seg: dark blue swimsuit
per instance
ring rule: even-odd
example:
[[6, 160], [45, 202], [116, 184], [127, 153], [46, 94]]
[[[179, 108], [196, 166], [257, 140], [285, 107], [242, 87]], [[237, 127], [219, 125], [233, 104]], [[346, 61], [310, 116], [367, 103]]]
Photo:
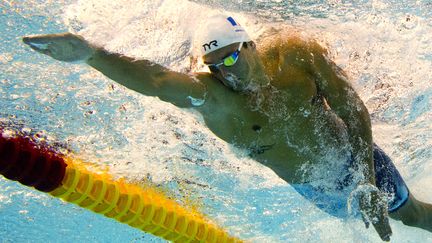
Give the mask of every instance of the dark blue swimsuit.
[[403, 179], [390, 158], [386, 155], [384, 151], [375, 144], [374, 145], [374, 157], [375, 173], [376, 185], [380, 191], [384, 192], [389, 195], [388, 202], [388, 208], [389, 212], [393, 212], [400, 208], [409, 198], [409, 192], [407, 187]]
[[[393, 212], [399, 209], [409, 199], [409, 192], [407, 187], [399, 172], [397, 170], [391, 159], [386, 155], [384, 151], [375, 144], [373, 153], [375, 169], [375, 175], [376, 185], [380, 191], [386, 193], [388, 204], [388, 211]], [[343, 217], [347, 215], [347, 194], [342, 193], [346, 188], [349, 194], [351, 189], [347, 189], [347, 185], [352, 181], [352, 176], [350, 173], [338, 186], [341, 193], [329, 193], [314, 187], [308, 184], [293, 184], [292, 187], [300, 194], [312, 202], [318, 207], [324, 211], [334, 216]], [[353, 158], [351, 158], [347, 164], [347, 168], [353, 165]]]

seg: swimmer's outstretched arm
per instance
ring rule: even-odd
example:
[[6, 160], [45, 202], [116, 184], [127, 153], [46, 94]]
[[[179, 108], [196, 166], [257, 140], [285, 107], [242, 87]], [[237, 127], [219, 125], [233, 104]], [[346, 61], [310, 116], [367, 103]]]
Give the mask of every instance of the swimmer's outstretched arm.
[[[346, 81], [346, 77], [342, 70], [326, 57], [325, 51], [317, 45], [312, 47], [308, 54], [311, 59], [312, 72], [314, 77], [316, 77], [316, 83], [318, 91], [321, 95], [325, 97], [332, 111], [336, 113], [346, 124], [352, 149], [352, 154], [355, 161], [363, 171], [364, 177], [364, 183], [375, 185], [375, 177], [373, 155], [373, 150], [372, 135], [370, 117], [366, 107], [351, 85]], [[374, 190], [365, 194], [360, 201], [361, 210], [365, 213], [383, 240], [389, 240], [392, 233], [388, 219], [387, 205], [378, 191]]]
[[90, 44], [80, 36], [69, 33], [42, 35], [24, 37], [23, 42], [30, 46], [32, 49], [58, 60], [68, 62], [84, 62], [101, 72], [107, 77], [128, 88], [143, 94], [151, 96], [156, 96], [163, 100], [180, 107], [190, 107], [192, 106], [190, 97], [197, 98], [204, 98], [205, 86], [188, 75], [172, 71], [160, 65], [151, 62], [147, 60], [136, 60], [114, 53], [110, 53], [103, 49]]

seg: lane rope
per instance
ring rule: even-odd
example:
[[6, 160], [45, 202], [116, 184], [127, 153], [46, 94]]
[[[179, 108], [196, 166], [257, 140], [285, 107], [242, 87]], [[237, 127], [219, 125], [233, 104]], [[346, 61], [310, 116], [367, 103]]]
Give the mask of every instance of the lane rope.
[[80, 160], [59, 154], [45, 145], [37, 144], [29, 138], [21, 136], [9, 137], [3, 134], [4, 129], [0, 128], [0, 173], [7, 179], [17, 181], [24, 185], [31, 187], [87, 209], [167, 240], [175, 242], [201, 242], [224, 243], [235, 243], [243, 241], [229, 235], [225, 230], [212, 223], [199, 213], [186, 208], [151, 187], [144, 188], [128, 183], [123, 180], [115, 180], [107, 173], [96, 173], [85, 168], [84, 163]]

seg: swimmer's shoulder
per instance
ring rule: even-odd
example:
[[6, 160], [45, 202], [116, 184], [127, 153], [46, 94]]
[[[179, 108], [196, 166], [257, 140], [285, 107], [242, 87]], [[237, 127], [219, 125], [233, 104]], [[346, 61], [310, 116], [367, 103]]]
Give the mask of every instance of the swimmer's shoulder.
[[[281, 59], [287, 58], [291, 58], [291, 64], [298, 64], [302, 65], [306, 61], [308, 61], [304, 59], [316, 55], [327, 55], [327, 49], [322, 46], [318, 41], [310, 37], [306, 37], [298, 31], [282, 31], [278, 32], [272, 32], [271, 34], [263, 36], [259, 41], [257, 45], [258, 51], [265, 64], [268, 64], [274, 67], [277, 64], [276, 67], [280, 66]], [[271, 63], [273, 62], [278, 62], [278, 63]]]
[[271, 78], [273, 85], [283, 89], [287, 88], [292, 89], [293, 85], [297, 87], [301, 90], [308, 86], [313, 87], [314, 83], [313, 78], [312, 71], [316, 55], [321, 55], [327, 51], [319, 43], [312, 39], [304, 37], [295, 31], [288, 34], [284, 33], [278, 33], [272, 36], [262, 39], [262, 43], [257, 44], [259, 53], [267, 75]]

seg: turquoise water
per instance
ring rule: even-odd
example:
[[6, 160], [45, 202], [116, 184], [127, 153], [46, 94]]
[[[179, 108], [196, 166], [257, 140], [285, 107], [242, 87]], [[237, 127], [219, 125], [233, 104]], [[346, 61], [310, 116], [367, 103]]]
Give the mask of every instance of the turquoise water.
[[[329, 49], [331, 58], [345, 70], [371, 113], [374, 129], [374, 138], [392, 158], [412, 191], [419, 198], [431, 203], [432, 139], [431, 110], [432, 82], [430, 72], [432, 68], [432, 1], [194, 1], [119, 1], [112, 2], [99, 0], [81, 1], [4, 1], [0, 1], [0, 106], [0, 121], [22, 124], [23, 129], [41, 133], [52, 141], [59, 141], [85, 159], [109, 167], [113, 174], [135, 181], [148, 178], [182, 196], [189, 195], [201, 204], [204, 213], [235, 235], [254, 242], [381, 242], [372, 229], [366, 230], [358, 219], [338, 219], [326, 214], [298, 195], [292, 187], [279, 179], [269, 170], [246, 157], [244, 153], [223, 142], [206, 129], [200, 117], [191, 111], [180, 110], [155, 98], [144, 97], [119, 86], [83, 64], [64, 64], [37, 54], [21, 43], [20, 39], [23, 35], [69, 31], [78, 32], [87, 39], [112, 51], [139, 58], [146, 58], [178, 70], [188, 70], [190, 66], [188, 57], [192, 50], [194, 23], [210, 12], [223, 9], [236, 15], [255, 39], [268, 26], [293, 26], [316, 38]], [[131, 242], [156, 242], [161, 240], [6, 180], [0, 178], [0, 240], [7, 242]], [[432, 234], [391, 221], [394, 232], [393, 242], [432, 242]]]

